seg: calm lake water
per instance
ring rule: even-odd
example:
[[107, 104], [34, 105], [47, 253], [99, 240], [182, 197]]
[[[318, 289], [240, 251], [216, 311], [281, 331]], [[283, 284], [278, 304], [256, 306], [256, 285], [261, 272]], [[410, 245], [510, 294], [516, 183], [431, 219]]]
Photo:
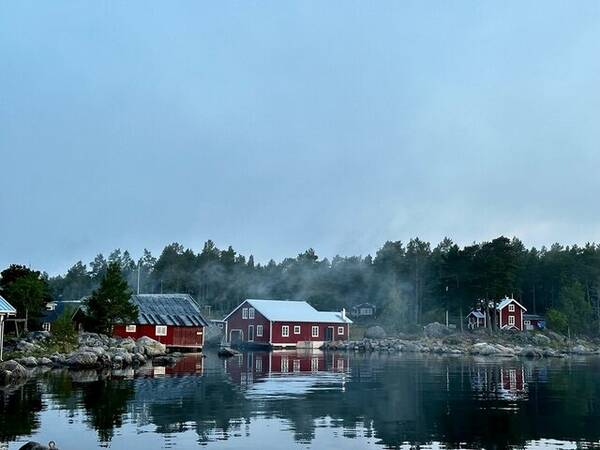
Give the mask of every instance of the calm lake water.
[[600, 359], [540, 360], [504, 360], [408, 355], [361, 355], [334, 353], [290, 352], [250, 353], [224, 361], [209, 353], [205, 359], [191, 354], [171, 369], [149, 368], [137, 373], [126, 371], [113, 373], [49, 371], [17, 389], [2, 392], [0, 399], [0, 448], [16, 449], [30, 438], [44, 443], [54, 439], [62, 450], [105, 448], [130, 450], [163, 448], [188, 449], [204, 446], [229, 449], [342, 448], [355, 449], [418, 448], [597, 448], [600, 440]]

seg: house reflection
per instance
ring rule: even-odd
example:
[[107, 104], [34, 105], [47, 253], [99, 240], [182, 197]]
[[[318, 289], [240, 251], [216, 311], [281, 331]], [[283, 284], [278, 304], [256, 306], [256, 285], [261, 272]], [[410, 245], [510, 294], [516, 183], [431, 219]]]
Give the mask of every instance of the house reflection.
[[345, 374], [349, 369], [349, 358], [347, 354], [337, 353], [328, 353], [312, 350], [284, 350], [269, 352], [247, 352], [225, 361], [225, 370], [232, 381], [243, 386], [252, 384], [272, 376], [288, 375], [302, 375], [322, 373]]
[[505, 400], [510, 401], [523, 401], [528, 399], [528, 381], [531, 374], [528, 372], [523, 364], [516, 361], [513, 363], [502, 365], [476, 365], [472, 366], [470, 372], [471, 384], [473, 392], [477, 398], [482, 399]]

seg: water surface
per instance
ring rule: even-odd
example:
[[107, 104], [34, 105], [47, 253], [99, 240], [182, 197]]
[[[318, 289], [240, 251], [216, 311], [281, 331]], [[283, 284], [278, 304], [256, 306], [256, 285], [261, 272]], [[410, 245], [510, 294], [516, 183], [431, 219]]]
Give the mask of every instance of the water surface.
[[169, 448], [190, 449], [204, 446], [229, 449], [336, 448], [500, 448], [597, 447], [600, 440], [600, 358], [557, 360], [483, 359], [439, 356], [359, 354], [284, 351], [269, 353], [249, 353], [224, 361], [209, 353], [206, 358], [191, 354], [172, 368], [146, 368], [140, 371], [82, 372], [50, 371], [17, 388], [3, 391], [0, 397], [0, 441], [11, 450], [32, 439], [44, 442], [55, 439], [62, 449], [90, 449], [101, 447], [132, 450]]

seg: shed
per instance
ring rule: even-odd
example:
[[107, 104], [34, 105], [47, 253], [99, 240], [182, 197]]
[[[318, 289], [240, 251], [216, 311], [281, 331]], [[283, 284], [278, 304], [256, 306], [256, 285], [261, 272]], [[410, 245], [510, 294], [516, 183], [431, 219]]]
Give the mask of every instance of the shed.
[[204, 330], [209, 324], [200, 311], [200, 307], [194, 299], [188, 294], [133, 294], [130, 301], [138, 307], [138, 317], [135, 323], [114, 325], [112, 335], [122, 337], [131, 337], [135, 339], [146, 336], [156, 340], [170, 347], [197, 349], [202, 349], [204, 342]]
[[4, 336], [5, 322], [5, 318], [16, 315], [17, 311], [9, 302], [0, 295], [0, 361], [4, 360], [3, 359], [3, 352]]
[[352, 307], [352, 316], [359, 317], [370, 317], [375, 316], [376, 312], [376, 306], [371, 303], [365, 302]]
[[533, 314], [523, 314], [524, 326], [524, 330], [542, 330], [546, 328], [546, 321], [544, 317], [539, 315]]
[[47, 331], [51, 331], [52, 325], [65, 311], [71, 311], [74, 315], [76, 311], [80, 308], [82, 304], [82, 300], [70, 300], [68, 301], [51, 301], [46, 304], [46, 309], [41, 316], [40, 319], [42, 330]]

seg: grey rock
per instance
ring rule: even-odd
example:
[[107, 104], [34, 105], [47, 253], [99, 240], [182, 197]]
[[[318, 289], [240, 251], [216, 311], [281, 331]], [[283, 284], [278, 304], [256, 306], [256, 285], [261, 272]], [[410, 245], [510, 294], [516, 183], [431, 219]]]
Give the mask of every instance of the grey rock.
[[546, 346], [550, 344], [551, 343], [551, 339], [547, 336], [546, 336], [542, 334], [536, 333], [531, 336], [531, 340], [535, 345], [542, 346]]
[[543, 352], [539, 349], [532, 346], [528, 346], [520, 350], [519, 355], [519, 356], [533, 358], [540, 358], [544, 356]]
[[39, 364], [38, 363], [37, 359], [34, 357], [23, 357], [25, 358], [20, 358], [18, 361], [22, 366], [27, 367], [35, 367]]
[[424, 326], [424, 332], [426, 336], [431, 337], [440, 338], [448, 335], [452, 333], [450, 329], [444, 325], [437, 322], [433, 322]]
[[147, 336], [144, 336], [139, 338], [136, 342], [137, 346], [143, 349], [143, 354], [150, 357], [160, 356], [166, 354], [166, 346], [163, 344]]
[[12, 381], [27, 378], [28, 374], [27, 370], [20, 364], [16, 361], [10, 360], [0, 363], [0, 369], [6, 371], [10, 372], [10, 378]]
[[81, 352], [77, 352], [72, 354], [67, 358], [66, 363], [69, 367], [78, 369], [85, 368], [91, 368], [96, 367], [98, 360], [98, 356], [94, 353], [85, 351]]
[[54, 362], [50, 359], [46, 357], [43, 357], [38, 359], [38, 365], [47, 366], [54, 364], [52, 363]]
[[17, 343], [15, 347], [17, 351], [25, 353], [28, 353], [41, 350], [41, 346], [37, 344], [28, 341], [22, 340], [18, 342]]
[[501, 351], [492, 345], [487, 343], [475, 343], [471, 348], [471, 353], [478, 355], [484, 355], [482, 356], [497, 354]]
[[384, 329], [380, 326], [370, 326], [365, 332], [364, 337], [368, 339], [383, 339], [386, 337], [386, 333]]

